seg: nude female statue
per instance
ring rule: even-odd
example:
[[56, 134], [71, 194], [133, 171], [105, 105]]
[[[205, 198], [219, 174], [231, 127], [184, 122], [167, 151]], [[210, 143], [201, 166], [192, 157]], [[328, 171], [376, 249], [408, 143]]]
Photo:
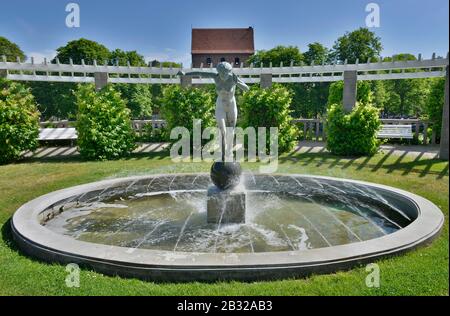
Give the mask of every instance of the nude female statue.
[[234, 133], [234, 129], [236, 126], [237, 117], [238, 113], [235, 96], [236, 86], [237, 86], [244, 91], [248, 91], [249, 87], [235, 74], [233, 73], [231, 64], [225, 62], [221, 62], [216, 66], [217, 73], [207, 72], [193, 72], [185, 73], [181, 71], [177, 74], [183, 76], [199, 76], [214, 79], [216, 86], [216, 91], [218, 95], [216, 102], [215, 114], [217, 123], [222, 136], [222, 156], [223, 162], [228, 147], [226, 143], [226, 135], [227, 127], [232, 128]]

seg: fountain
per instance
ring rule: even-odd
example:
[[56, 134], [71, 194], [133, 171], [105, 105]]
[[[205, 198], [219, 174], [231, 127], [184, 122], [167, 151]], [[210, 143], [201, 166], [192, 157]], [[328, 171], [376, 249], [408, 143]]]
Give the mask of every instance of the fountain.
[[[177, 75], [186, 76], [201, 76], [214, 79], [218, 97], [216, 103], [216, 111], [215, 115], [221, 138], [221, 160], [214, 163], [211, 169], [211, 178], [214, 184], [208, 191], [207, 214], [208, 212], [207, 221], [210, 223], [241, 223], [245, 222], [246, 197], [245, 190], [238, 186], [241, 179], [241, 168], [239, 163], [234, 160], [232, 150], [233, 147], [234, 131], [238, 114], [235, 95], [236, 86], [247, 92], [250, 88], [237, 76], [233, 73], [231, 64], [224, 62], [220, 62], [217, 67], [217, 74], [210, 72], [198, 72], [183, 73], [181, 70]], [[231, 133], [231, 137], [228, 137], [227, 133]]]
[[[398, 189], [382, 185], [352, 180], [293, 174], [264, 174], [242, 173], [238, 162], [226, 160], [230, 147], [222, 138], [222, 160], [214, 163], [209, 174], [161, 174], [105, 180], [56, 191], [28, 202], [17, 210], [11, 222], [13, 236], [20, 249], [27, 254], [49, 262], [82, 264], [105, 274], [167, 282], [230, 280], [268, 280], [344, 270], [359, 264], [413, 249], [434, 239], [441, 230], [444, 220], [442, 212], [431, 202], [417, 195]], [[226, 127], [234, 127], [237, 114], [234, 93], [235, 86], [247, 88], [225, 63], [221, 65], [217, 73], [187, 73], [215, 78], [219, 97], [217, 101], [216, 118], [222, 134], [227, 132]]]

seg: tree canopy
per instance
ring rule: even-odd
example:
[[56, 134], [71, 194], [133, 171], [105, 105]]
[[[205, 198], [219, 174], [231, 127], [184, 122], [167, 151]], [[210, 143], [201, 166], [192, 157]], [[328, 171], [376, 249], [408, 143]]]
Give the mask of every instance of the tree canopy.
[[311, 65], [314, 61], [314, 64], [318, 65], [324, 63], [328, 63], [329, 61], [330, 56], [330, 52], [328, 48], [327, 48], [323, 45], [320, 43], [316, 42], [308, 45], [308, 51], [307, 51], [303, 54], [305, 63], [309, 65]]
[[161, 62], [157, 60], [154, 60], [150, 62], [150, 66], [154, 67], [158, 67], [171, 68], [169, 67], [177, 68], [181, 68], [182, 65], [179, 63], [169, 61], [165, 61]]
[[5, 38], [0, 36], [0, 57], [2, 56], [6, 56], [8, 62], [15, 62], [17, 59], [18, 56], [21, 60], [23, 60], [27, 59], [24, 53], [17, 44], [14, 43]]
[[383, 48], [380, 37], [377, 36], [367, 28], [361, 28], [352, 32], [348, 32], [337, 39], [333, 47], [332, 57], [336, 61], [340, 61], [342, 62], [346, 60], [350, 63], [354, 63], [358, 60], [361, 62], [366, 62], [370, 59], [374, 61], [379, 59], [381, 52]]
[[110, 65], [114, 65], [118, 64], [120, 66], [127, 66], [129, 61], [130, 65], [130, 66], [139, 67], [147, 66], [147, 65], [143, 56], [137, 53], [137, 51], [124, 51], [120, 49], [115, 49], [115, 50], [111, 52], [109, 59], [110, 61]]
[[248, 60], [248, 63], [254, 63], [258, 67], [262, 64], [268, 67], [272, 61], [273, 66], [279, 66], [282, 61], [284, 66], [289, 66], [292, 60], [296, 66], [304, 61], [304, 56], [300, 51], [298, 47], [292, 46], [278, 46], [274, 48], [269, 50], [260, 50]]
[[80, 39], [68, 42], [66, 45], [61, 47], [57, 49], [57, 55], [55, 59], [58, 58], [61, 63], [69, 63], [71, 57], [75, 64], [81, 64], [83, 58], [86, 64], [93, 64], [95, 59], [100, 64], [110, 60], [110, 51], [103, 45], [93, 41], [86, 39], [82, 38]]

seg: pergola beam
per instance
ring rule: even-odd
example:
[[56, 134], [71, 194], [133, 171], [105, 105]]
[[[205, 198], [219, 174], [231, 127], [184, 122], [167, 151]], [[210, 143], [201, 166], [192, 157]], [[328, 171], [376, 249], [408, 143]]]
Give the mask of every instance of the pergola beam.
[[445, 160], [449, 161], [449, 74], [450, 70], [448, 65], [446, 71], [444, 97], [443, 113], [442, 118], [441, 136], [440, 143], [440, 149], [439, 158]]

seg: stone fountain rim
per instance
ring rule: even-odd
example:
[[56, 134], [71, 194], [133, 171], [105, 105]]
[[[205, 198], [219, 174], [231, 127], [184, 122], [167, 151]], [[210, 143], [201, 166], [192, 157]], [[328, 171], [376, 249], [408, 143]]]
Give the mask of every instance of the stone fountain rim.
[[[39, 214], [51, 205], [68, 197], [105, 188], [109, 186], [156, 177], [191, 176], [208, 176], [207, 173], [175, 173], [173, 174], [158, 174], [109, 179], [76, 186], [52, 192], [30, 201], [19, 208], [13, 216], [11, 222], [13, 237], [24, 252], [44, 260], [54, 262], [75, 262], [84, 263], [107, 273], [131, 276], [153, 275], [156, 279], [165, 273], [173, 271], [189, 271], [193, 273], [203, 271], [214, 272], [208, 278], [227, 278], [216, 274], [232, 271], [244, 274], [250, 270], [267, 273], [284, 269], [291, 274], [302, 274], [302, 271], [325, 272], [348, 267], [366, 261], [411, 249], [431, 240], [441, 231], [445, 219], [439, 208], [427, 199], [404, 190], [384, 185], [362, 181], [323, 176], [295, 174], [255, 174], [255, 176], [278, 176], [319, 179], [358, 184], [393, 193], [413, 202], [417, 208], [418, 216], [410, 225], [391, 234], [370, 240], [337, 246], [297, 251], [248, 253], [194, 253], [141, 249], [133, 249], [79, 241], [56, 233], [41, 225], [38, 219]], [[200, 278], [196, 275], [192, 280]], [[251, 276], [243, 276], [246, 280]]]

